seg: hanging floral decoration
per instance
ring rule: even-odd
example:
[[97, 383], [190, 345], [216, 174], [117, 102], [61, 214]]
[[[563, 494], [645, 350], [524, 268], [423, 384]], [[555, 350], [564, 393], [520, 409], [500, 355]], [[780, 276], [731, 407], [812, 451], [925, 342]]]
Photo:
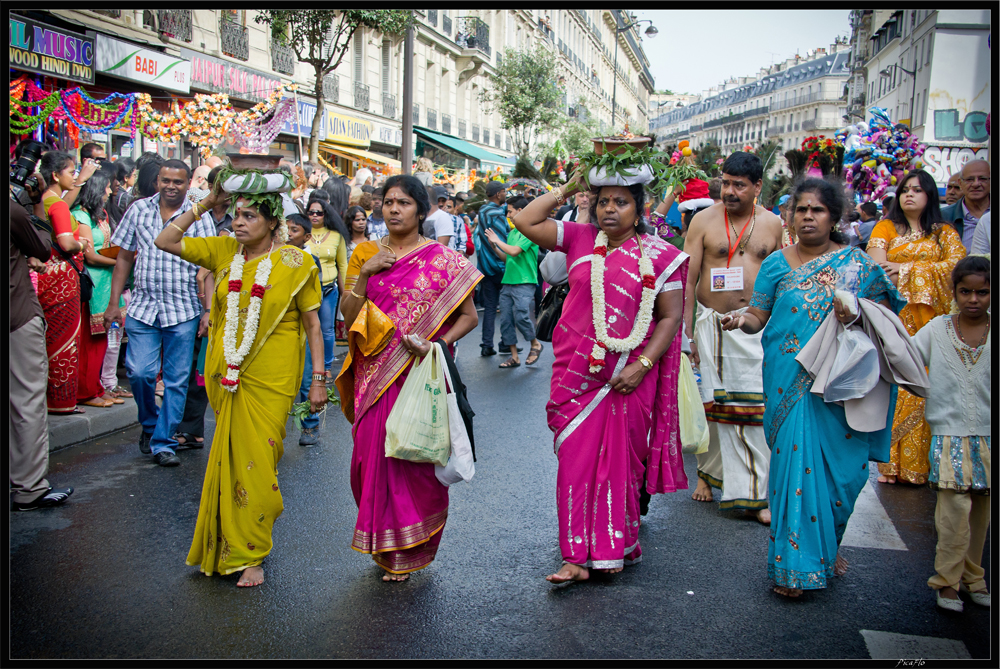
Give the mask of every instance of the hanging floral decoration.
[[804, 139], [801, 145], [801, 149], [809, 154], [806, 161], [807, 169], [813, 167], [819, 169], [820, 166], [818, 160], [821, 155], [826, 155], [832, 159], [836, 160], [837, 156], [836, 144], [833, 139], [829, 139], [822, 135], [817, 136], [811, 136]]
[[245, 147], [252, 153], [263, 153], [281, 131], [282, 127], [286, 122], [295, 123], [297, 115], [293, 98], [285, 96], [297, 90], [297, 84], [288, 84], [276, 88], [265, 101], [259, 103], [249, 110], [235, 114], [231, 124], [235, 142]]

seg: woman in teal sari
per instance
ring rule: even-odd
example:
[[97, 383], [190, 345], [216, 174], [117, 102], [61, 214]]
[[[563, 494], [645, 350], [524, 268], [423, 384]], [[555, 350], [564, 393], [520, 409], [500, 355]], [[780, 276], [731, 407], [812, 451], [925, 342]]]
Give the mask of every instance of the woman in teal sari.
[[745, 314], [731, 313], [722, 319], [723, 327], [753, 334], [763, 329], [764, 364], [763, 375], [765, 405], [764, 424], [771, 453], [770, 476], [772, 518], [768, 556], [768, 575], [775, 580], [777, 593], [796, 598], [806, 589], [826, 588], [828, 577], [845, 573], [847, 563], [836, 554], [857, 498], [868, 477], [868, 460], [885, 461], [889, 455], [891, 427], [897, 389], [893, 385], [885, 429], [875, 432], [857, 432], [848, 426], [843, 407], [810, 392], [812, 378], [795, 358], [833, 308], [837, 319], [846, 324], [854, 320], [832, 296], [838, 274], [851, 261], [860, 265], [858, 296], [886, 305], [897, 313], [905, 304], [881, 268], [864, 253], [847, 245], [846, 238], [834, 227], [844, 211], [844, 197], [838, 185], [819, 179], [807, 179], [798, 186], [791, 201], [797, 243], [767, 257], [756, 278], [754, 295]]

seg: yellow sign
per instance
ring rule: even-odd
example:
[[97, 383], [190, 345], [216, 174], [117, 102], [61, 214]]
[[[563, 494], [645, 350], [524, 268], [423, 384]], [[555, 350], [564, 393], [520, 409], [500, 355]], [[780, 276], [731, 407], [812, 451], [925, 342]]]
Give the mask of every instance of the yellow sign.
[[328, 131], [326, 140], [341, 144], [369, 148], [374, 126], [373, 122], [333, 112], [328, 110]]

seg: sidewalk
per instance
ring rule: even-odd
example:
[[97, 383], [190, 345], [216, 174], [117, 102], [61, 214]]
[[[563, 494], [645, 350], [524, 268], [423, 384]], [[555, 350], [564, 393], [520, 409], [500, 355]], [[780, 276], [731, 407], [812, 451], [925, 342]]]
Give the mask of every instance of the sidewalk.
[[[50, 452], [58, 450], [101, 436], [127, 428], [138, 424], [137, 408], [134, 398], [122, 398], [124, 403], [105, 408], [80, 406], [87, 413], [67, 415], [48, 415], [48, 419], [50, 443], [49, 448]], [[128, 380], [122, 375], [119, 380], [123, 387], [129, 388]]]

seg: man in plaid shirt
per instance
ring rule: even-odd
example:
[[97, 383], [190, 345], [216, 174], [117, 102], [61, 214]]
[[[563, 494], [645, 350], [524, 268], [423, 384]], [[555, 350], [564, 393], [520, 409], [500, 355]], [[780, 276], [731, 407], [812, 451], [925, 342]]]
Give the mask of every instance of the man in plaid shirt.
[[[161, 466], [176, 466], [181, 463], [175, 453], [178, 443], [173, 437], [183, 417], [196, 332], [206, 329], [212, 296], [199, 295], [196, 280], [197, 266], [155, 248], [154, 241], [162, 229], [193, 206], [186, 196], [191, 180], [191, 169], [180, 160], [168, 160], [161, 165], [157, 181], [158, 195], [132, 203], [112, 237], [110, 244], [121, 247], [113, 273], [110, 305], [104, 315], [106, 329], [115, 321], [124, 325], [128, 336], [126, 367], [138, 409], [138, 415], [143, 431], [138, 445], [143, 454], [152, 453], [154, 461]], [[127, 323], [117, 305], [133, 264], [135, 272]], [[206, 217], [201, 217], [187, 231], [187, 236], [202, 237], [215, 236], [216, 230]], [[164, 388], [162, 411], [155, 401], [156, 376], [162, 367]], [[189, 447], [204, 447], [192, 442]]]

